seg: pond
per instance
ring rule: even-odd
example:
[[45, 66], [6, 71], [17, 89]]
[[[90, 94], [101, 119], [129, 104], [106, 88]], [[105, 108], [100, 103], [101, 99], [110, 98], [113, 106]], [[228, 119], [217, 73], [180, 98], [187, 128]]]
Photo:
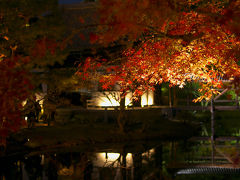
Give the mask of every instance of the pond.
[[101, 147], [98, 147], [93, 151], [91, 146], [91, 151], [85, 151], [88, 149], [78, 146], [61, 148], [57, 150], [46, 150], [45, 152], [35, 151], [21, 155], [10, 156], [1, 159], [0, 168], [0, 175], [1, 179], [12, 180], [10, 179], [19, 180], [32, 180], [37, 179], [52, 180], [56, 179], [61, 180], [81, 179], [86, 180], [106, 180], [110, 179], [117, 180], [131, 180], [174, 179], [178, 180], [191, 179], [240, 179], [239, 158], [238, 160], [239, 144], [235, 141], [216, 141], [216, 150], [214, 156], [214, 164], [212, 164], [212, 154], [211, 143], [209, 140], [189, 139], [190, 140], [168, 141], [159, 141], [135, 143], [130, 145], [122, 143], [117, 145], [110, 144], [106, 144]]
[[[213, 179], [221, 180], [230, 179], [240, 179], [240, 158], [239, 154], [240, 150], [239, 136], [240, 132], [239, 111], [230, 113], [226, 112], [216, 113], [216, 138], [213, 145], [210, 138], [211, 131], [210, 124], [210, 117], [209, 113], [194, 113], [194, 112], [178, 114], [175, 119], [170, 121], [163, 118], [156, 118], [156, 112], [152, 109], [151, 112], [143, 114], [136, 113], [132, 118], [148, 120], [149, 124], [129, 124], [130, 128], [128, 132], [124, 133], [119, 132], [119, 128], [113, 123], [98, 122], [83, 124], [73, 120], [66, 124], [47, 127], [37, 127], [29, 129], [25, 129], [11, 137], [12, 139], [5, 156], [0, 157], [0, 178], [4, 180], [71, 180], [79, 179], [88, 180], [147, 180], [170, 179], [178, 180]], [[150, 118], [149, 114], [155, 116]]]

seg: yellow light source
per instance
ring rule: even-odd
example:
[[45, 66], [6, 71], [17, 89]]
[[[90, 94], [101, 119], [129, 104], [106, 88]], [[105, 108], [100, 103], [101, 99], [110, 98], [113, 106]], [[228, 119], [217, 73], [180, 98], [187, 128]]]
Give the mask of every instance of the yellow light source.
[[119, 99], [120, 101], [120, 93], [118, 92], [112, 91], [114, 92], [109, 92], [105, 91], [107, 92], [98, 92], [94, 94], [94, 100], [97, 106], [104, 106], [102, 107], [111, 106], [120, 106]]
[[120, 105], [119, 102], [114, 99], [115, 98], [109, 97], [111, 98], [104, 97], [100, 97], [97, 103], [99, 107], [100, 106], [104, 106], [102, 107], [107, 106], [119, 106]]
[[132, 92], [128, 92], [125, 98], [125, 106], [132, 106]]
[[150, 105], [153, 105], [154, 96], [153, 91], [148, 91], [144, 93], [141, 97], [141, 104], [142, 108], [144, 106]]

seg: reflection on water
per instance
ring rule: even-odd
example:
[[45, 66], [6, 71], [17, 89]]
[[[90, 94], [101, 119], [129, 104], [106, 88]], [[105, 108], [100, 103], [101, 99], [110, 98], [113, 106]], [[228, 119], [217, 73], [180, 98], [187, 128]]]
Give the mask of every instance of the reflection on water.
[[207, 141], [202, 141], [192, 142], [183, 141], [179, 142], [160, 142], [150, 146], [143, 143], [139, 146], [130, 148], [125, 146], [121, 148], [115, 149], [107, 148], [110, 150], [96, 150], [96, 152], [83, 152], [70, 150], [72, 152], [48, 152], [31, 156], [27, 154], [21, 157], [8, 158], [1, 160], [0, 166], [0, 171], [1, 179], [12, 180], [42, 180], [69, 180], [73, 179], [94, 180], [136, 180], [173, 179], [179, 180], [184, 179], [227, 179], [240, 179], [239, 170], [238, 168], [240, 164], [230, 160], [238, 157], [239, 148], [235, 141], [229, 144], [229, 142], [216, 144], [217, 152], [215, 159], [216, 159], [216, 164], [212, 165], [210, 156], [211, 154], [211, 144]]
[[[121, 160], [121, 158], [123, 158], [120, 153], [113, 153], [105, 152], [103, 153], [96, 153], [96, 159], [94, 160], [94, 164], [99, 167], [110, 167], [108, 166], [115, 167], [119, 167]], [[127, 167], [131, 167], [132, 165], [132, 153], [127, 153], [126, 158], [126, 165]]]

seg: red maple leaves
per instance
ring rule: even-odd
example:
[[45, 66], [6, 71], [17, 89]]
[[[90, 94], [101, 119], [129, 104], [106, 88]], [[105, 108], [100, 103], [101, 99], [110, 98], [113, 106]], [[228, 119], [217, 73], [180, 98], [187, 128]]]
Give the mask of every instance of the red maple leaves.
[[0, 105], [0, 144], [5, 144], [6, 138], [10, 132], [15, 132], [21, 127], [25, 124], [24, 118], [22, 114], [22, 104], [25, 99], [29, 96], [29, 90], [33, 88], [31, 84], [30, 79], [29, 73], [22, 68], [22, 66], [26, 60], [26, 58], [21, 59], [20, 57], [10, 58], [4, 59], [0, 61], [0, 100], [1, 98]]
[[[161, 1], [161, 2], [149, 0], [139, 4], [136, 0], [122, 1], [109, 1], [101, 0], [101, 22], [109, 26], [100, 29], [98, 36], [98, 42], [107, 43], [126, 38], [129, 43], [128, 47], [122, 54], [122, 62], [117, 64], [117, 68], [108, 67], [110, 63], [101, 63], [101, 73], [97, 73], [104, 90], [113, 88], [115, 83], [120, 85], [122, 93], [131, 90], [137, 95], [163, 82], [169, 82], [171, 87], [176, 85], [182, 88], [187, 81], [198, 81], [202, 86], [201, 92], [204, 95], [196, 99], [200, 101], [204, 98], [208, 100], [214, 93], [219, 93], [213, 90], [222, 86], [222, 77], [238, 79], [240, 73], [239, 60], [239, 50], [240, 43], [238, 35], [232, 26], [240, 27], [236, 14], [239, 14], [239, 1], [223, 2], [191, 1], [179, 1], [174, 4], [168, 3], [172, 1]], [[89, 64], [87, 69], [85, 64], [82, 71], [90, 77], [92, 71], [96, 72], [98, 68], [90, 68], [93, 66]], [[138, 43], [130, 44], [133, 40]]]

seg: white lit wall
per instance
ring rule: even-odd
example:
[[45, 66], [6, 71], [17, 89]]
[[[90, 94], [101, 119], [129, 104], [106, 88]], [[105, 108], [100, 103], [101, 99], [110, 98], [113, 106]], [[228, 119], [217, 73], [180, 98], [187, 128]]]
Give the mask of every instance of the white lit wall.
[[[103, 92], [97, 92], [93, 93], [93, 97], [92, 99], [95, 105], [98, 106], [104, 107], [109, 106], [120, 106], [120, 92], [116, 91], [107, 91]], [[148, 105], [153, 105], [154, 101], [154, 95], [153, 91], [148, 91], [142, 95], [141, 98], [141, 105], [142, 107]], [[132, 92], [128, 92], [125, 98], [125, 105], [128, 106], [132, 106]]]
[[125, 105], [128, 106], [132, 106], [132, 92], [128, 92], [125, 98]]
[[141, 105], [142, 107], [148, 105], [153, 105], [154, 98], [154, 94], [152, 90], [151, 92], [150, 90], [146, 92], [141, 96]]
[[120, 93], [115, 91], [109, 92], [105, 91], [107, 92], [97, 92], [93, 94], [93, 99], [97, 107], [98, 106], [120, 106]]

